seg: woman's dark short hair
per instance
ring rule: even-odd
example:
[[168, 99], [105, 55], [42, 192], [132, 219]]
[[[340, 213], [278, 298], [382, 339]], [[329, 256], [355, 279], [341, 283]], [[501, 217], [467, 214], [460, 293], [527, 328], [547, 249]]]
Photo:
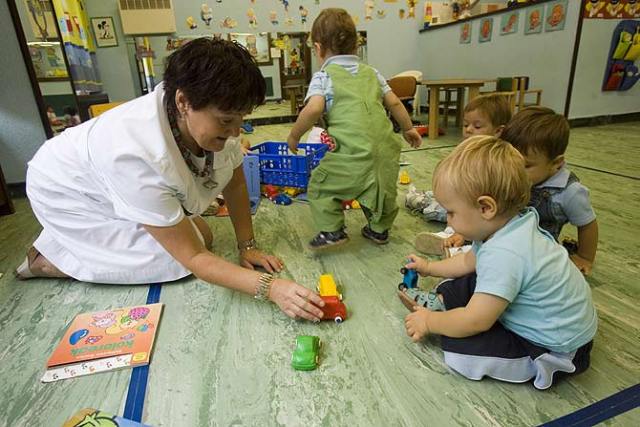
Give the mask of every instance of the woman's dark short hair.
[[223, 111], [247, 112], [264, 103], [266, 90], [265, 81], [254, 59], [246, 49], [237, 43], [220, 39], [198, 38], [182, 46], [167, 58], [164, 77], [165, 100], [170, 111], [176, 114], [175, 95], [178, 88], [184, 93], [192, 108], [199, 110], [211, 105]]

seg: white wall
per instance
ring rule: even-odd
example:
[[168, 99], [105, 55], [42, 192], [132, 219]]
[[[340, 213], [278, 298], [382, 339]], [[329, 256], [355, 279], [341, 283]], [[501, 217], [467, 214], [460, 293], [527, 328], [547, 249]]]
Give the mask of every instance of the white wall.
[[546, 32], [524, 36], [525, 9], [520, 9], [519, 28], [518, 33], [503, 36], [499, 34], [501, 14], [493, 15], [493, 26], [492, 41], [483, 43], [478, 42], [480, 19], [472, 20], [472, 39], [470, 44], [459, 44], [459, 38], [462, 23], [420, 33], [418, 44], [419, 69], [423, 70], [425, 79], [462, 78], [494, 79], [497, 77], [522, 75], [530, 77], [530, 88], [543, 89], [542, 103], [558, 112], [563, 113], [564, 109], [580, 5], [580, 1], [570, 1], [564, 31]]
[[3, 42], [3, 51], [0, 57], [0, 68], [4, 77], [0, 80], [0, 161], [7, 183], [17, 183], [25, 181], [26, 171], [26, 163], [30, 160], [46, 138], [26, 69], [21, 53], [10, 15], [7, 2], [0, 0], [0, 38]]
[[[381, 0], [376, 2], [377, 9], [385, 10], [386, 16], [382, 19], [376, 17], [371, 21], [365, 21], [363, 0], [320, 0], [320, 6], [311, 1], [291, 1], [288, 14], [279, 0], [249, 2], [228, 0], [218, 3], [212, 0], [204, 1], [213, 9], [213, 21], [208, 28], [200, 18], [200, 8], [203, 0], [174, 0], [175, 13], [177, 30], [175, 36], [188, 36], [209, 35], [213, 33], [286, 32], [310, 31], [313, 20], [322, 8], [333, 7], [341, 7], [359, 18], [358, 30], [368, 31], [369, 62], [387, 77], [408, 69], [415, 69], [419, 56], [417, 47], [418, 39], [417, 32], [422, 24], [422, 5], [417, 5], [415, 18], [400, 20], [398, 11], [402, 8], [407, 9], [406, 2], [385, 3]], [[120, 26], [116, 0], [86, 0], [88, 17], [113, 16], [119, 43], [118, 47], [97, 49], [97, 58], [105, 90], [112, 99], [131, 99], [134, 95], [134, 75], [129, 64], [133, 51], [125, 46], [132, 43], [132, 38], [123, 36]], [[165, 50], [166, 36], [154, 36], [150, 38], [157, 57], [153, 65], [160, 81], [164, 58], [170, 53]], [[281, 98], [278, 61], [274, 58], [274, 66], [260, 66], [264, 76], [273, 78], [274, 98]], [[249, 7], [254, 9], [258, 22], [258, 28], [250, 28], [246, 14]], [[220, 27], [220, 21], [228, 16], [238, 21], [237, 27], [230, 29]], [[309, 11], [306, 24], [302, 25], [298, 8], [302, 3]], [[275, 26], [270, 23], [268, 13], [272, 10], [277, 11], [279, 25]], [[198, 27], [192, 30], [187, 27], [186, 20], [190, 15], [197, 20]], [[292, 25], [285, 25], [287, 15], [294, 19]]]
[[635, 112], [640, 112], [640, 83], [636, 83], [629, 91], [601, 91], [613, 32], [620, 20], [588, 19], [583, 22], [582, 34], [570, 107], [569, 118], [577, 118], [628, 113]]

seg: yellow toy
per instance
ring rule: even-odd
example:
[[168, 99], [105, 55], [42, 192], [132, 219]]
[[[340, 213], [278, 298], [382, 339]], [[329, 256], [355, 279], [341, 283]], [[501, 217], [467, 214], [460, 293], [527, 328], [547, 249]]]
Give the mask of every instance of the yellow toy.
[[336, 285], [332, 275], [330, 274], [325, 274], [320, 276], [317, 289], [320, 296], [336, 296], [340, 300], [342, 300], [342, 294], [338, 293]]
[[410, 177], [407, 171], [405, 170], [404, 170], [400, 172], [399, 181], [400, 184], [405, 185], [409, 184], [411, 181]]

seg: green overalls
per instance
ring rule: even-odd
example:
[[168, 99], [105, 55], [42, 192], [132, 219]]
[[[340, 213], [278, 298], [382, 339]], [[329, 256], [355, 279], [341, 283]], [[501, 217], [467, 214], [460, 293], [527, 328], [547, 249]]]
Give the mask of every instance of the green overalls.
[[396, 200], [401, 138], [393, 132], [392, 125], [382, 104], [382, 92], [375, 71], [367, 65], [360, 63], [357, 75], [353, 75], [339, 65], [330, 64], [325, 69], [332, 81], [334, 93], [333, 104], [327, 115], [328, 133], [337, 141], [335, 150], [327, 153], [316, 169], [312, 172], [308, 187], [308, 197], [317, 231], [334, 232], [340, 230], [344, 223], [341, 201], [355, 199], [363, 206], [371, 229], [379, 234], [390, 228], [398, 212]]

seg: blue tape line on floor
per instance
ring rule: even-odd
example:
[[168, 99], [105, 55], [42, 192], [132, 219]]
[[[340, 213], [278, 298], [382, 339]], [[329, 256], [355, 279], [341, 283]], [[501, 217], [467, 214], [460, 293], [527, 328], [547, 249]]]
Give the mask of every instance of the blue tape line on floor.
[[630, 410], [640, 406], [640, 384], [636, 384], [613, 395], [586, 407], [557, 419], [541, 425], [543, 427], [569, 426], [574, 427], [592, 426]]
[[[141, 422], [142, 416], [148, 376], [148, 365], [133, 368], [129, 385], [123, 417], [137, 422]], [[148, 293], [146, 304], [151, 304], [159, 302], [161, 289], [161, 284], [151, 284]]]

